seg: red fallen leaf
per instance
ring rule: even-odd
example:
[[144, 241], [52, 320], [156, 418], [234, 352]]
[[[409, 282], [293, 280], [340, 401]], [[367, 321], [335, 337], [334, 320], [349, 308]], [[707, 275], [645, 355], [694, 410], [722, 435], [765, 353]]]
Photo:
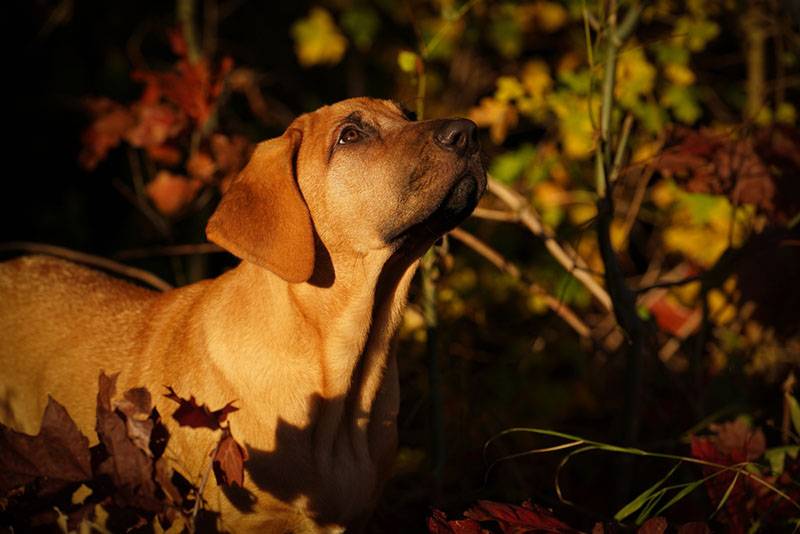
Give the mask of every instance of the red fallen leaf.
[[465, 517], [478, 521], [495, 521], [499, 523], [502, 531], [506, 533], [518, 533], [536, 531], [562, 533], [572, 533], [576, 531], [556, 518], [551, 511], [537, 505], [533, 505], [530, 501], [526, 501], [520, 506], [483, 500], [479, 500], [477, 505], [464, 512]]
[[763, 454], [766, 448], [766, 439], [760, 428], [753, 429], [745, 420], [740, 418], [735, 421], [709, 425], [710, 430], [716, 434], [710, 438], [720, 452], [725, 455], [729, 455], [735, 463], [755, 460]]
[[199, 405], [193, 395], [187, 400], [178, 396], [171, 386], [167, 386], [168, 392], [165, 397], [178, 403], [179, 407], [171, 416], [182, 426], [187, 426], [193, 428], [207, 428], [213, 430], [221, 429], [221, 425], [226, 419], [228, 414], [237, 411], [238, 407], [233, 406], [234, 400], [228, 403], [220, 409], [212, 412], [205, 404]]
[[107, 155], [110, 150], [118, 146], [129, 130], [135, 126], [136, 119], [129, 109], [107, 98], [88, 99], [84, 105], [94, 119], [90, 126], [82, 134], [83, 147], [79, 157], [80, 164], [87, 170], [93, 170]]
[[234, 485], [243, 486], [244, 478], [244, 463], [248, 458], [248, 454], [245, 448], [236, 441], [231, 434], [229, 428], [225, 428], [213, 458], [213, 468], [216, 479], [219, 485]]
[[[764, 436], [760, 429], [752, 429], [743, 418], [735, 421], [711, 426], [714, 435], [706, 437], [691, 437], [691, 454], [695, 458], [726, 466], [738, 464], [758, 458], [763, 454], [766, 444]], [[758, 475], [754, 474], [750, 477], [739, 477], [734, 488], [730, 493], [720, 515], [720, 519], [726, 523], [730, 533], [745, 533], [752, 517], [754, 503], [751, 497], [763, 493], [764, 487], [751, 478]], [[722, 472], [704, 483], [710, 500], [715, 505], [721, 501], [728, 491], [736, 475], [731, 472]], [[720, 470], [710, 467], [703, 467], [703, 472], [706, 477], [716, 473]]]
[[668, 524], [665, 518], [661, 517], [654, 517], [649, 519], [637, 530], [637, 534], [662, 534], [667, 530]]
[[33, 436], [17, 432], [0, 424], [0, 494], [4, 495], [14, 489], [38, 480], [40, 484], [38, 494], [55, 493], [70, 484], [92, 479], [91, 462], [87, 438], [80, 431], [63, 406], [50, 397], [43, 416], [40, 432]]
[[162, 505], [157, 494], [157, 487], [153, 479], [153, 459], [138, 447], [129, 436], [122, 413], [112, 409], [111, 400], [115, 392], [118, 373], [110, 376], [100, 373], [97, 400], [97, 417], [96, 428], [98, 437], [108, 456], [97, 467], [96, 474], [109, 476], [116, 489], [114, 499], [119, 506], [131, 506], [145, 510], [156, 511], [160, 510]]
[[161, 170], [157, 174], [155, 178], [146, 185], [146, 193], [153, 203], [158, 211], [169, 216], [177, 214], [194, 199], [202, 184], [199, 180], [191, 179], [171, 173], [165, 170]]
[[445, 513], [437, 509], [433, 509], [432, 514], [427, 521], [428, 530], [430, 534], [482, 534], [487, 532], [480, 527], [478, 522], [471, 519], [457, 520], [448, 520]]

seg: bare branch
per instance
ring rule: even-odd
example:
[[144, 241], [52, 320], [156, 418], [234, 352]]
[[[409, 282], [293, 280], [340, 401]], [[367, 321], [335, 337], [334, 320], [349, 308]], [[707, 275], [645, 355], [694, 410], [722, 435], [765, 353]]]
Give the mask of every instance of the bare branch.
[[526, 283], [529, 291], [543, 298], [549, 308], [570, 326], [580, 337], [590, 338], [591, 330], [575, 313], [571, 308], [547, 292], [544, 288], [537, 284], [524, 281], [521, 271], [516, 265], [490, 246], [465, 230], [456, 227], [449, 234], [482, 256], [502, 271], [506, 273], [516, 280]]
[[613, 308], [612, 301], [604, 288], [588, 271], [588, 266], [582, 258], [567, 244], [562, 245], [556, 240], [552, 231], [543, 224], [539, 215], [524, 197], [509, 187], [489, 177], [489, 190], [508, 206], [518, 214], [521, 223], [525, 225], [532, 233], [543, 240], [548, 251], [563, 267], [585, 286], [596, 299], [610, 312]]

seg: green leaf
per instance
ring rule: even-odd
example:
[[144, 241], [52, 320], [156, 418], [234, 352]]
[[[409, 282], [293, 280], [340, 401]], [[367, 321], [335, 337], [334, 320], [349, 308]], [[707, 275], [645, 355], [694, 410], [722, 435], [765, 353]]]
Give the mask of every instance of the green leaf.
[[670, 85], [664, 92], [662, 96], [662, 104], [672, 110], [674, 116], [680, 121], [686, 124], [693, 124], [702, 114], [702, 110], [697, 102], [694, 90], [690, 87], [677, 85]]
[[668, 64], [672, 63], [682, 65], [686, 65], [689, 63], [690, 53], [685, 47], [668, 42], [657, 42], [651, 47], [655, 53], [657, 61], [662, 64]]
[[523, 38], [523, 30], [520, 25], [513, 6], [509, 5], [503, 5], [502, 8], [494, 18], [489, 26], [488, 38], [490, 42], [502, 56], [510, 59], [518, 56], [522, 50]]
[[652, 494], [668, 480], [681, 464], [680, 461], [660, 480], [650, 487], [648, 488], [632, 501], [627, 504], [614, 515], [614, 519], [620, 522], [641, 508], [650, 498]]
[[520, 146], [517, 150], [507, 152], [496, 157], [492, 162], [490, 168], [490, 174], [496, 179], [504, 183], [512, 183], [518, 180], [526, 170], [536, 155], [536, 149], [531, 145], [526, 143]]
[[380, 18], [374, 9], [366, 6], [361, 6], [348, 9], [342, 13], [340, 21], [343, 28], [358, 48], [362, 50], [367, 50], [372, 46], [380, 26]]
[[397, 61], [400, 68], [403, 72], [412, 73], [416, 71], [416, 67], [418, 59], [418, 55], [411, 51], [405, 50], [401, 50], [398, 55]]
[[763, 453], [769, 463], [773, 474], [777, 476], [781, 475], [783, 473], [785, 464], [785, 458], [787, 454], [793, 459], [797, 458], [798, 452], [800, 452], [800, 446], [796, 445], [789, 445], [768, 449]]

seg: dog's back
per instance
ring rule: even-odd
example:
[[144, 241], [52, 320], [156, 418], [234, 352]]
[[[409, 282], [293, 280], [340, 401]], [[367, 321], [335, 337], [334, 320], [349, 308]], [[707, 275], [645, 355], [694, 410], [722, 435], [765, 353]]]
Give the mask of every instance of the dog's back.
[[[130, 361], [122, 356], [129, 353], [136, 337], [135, 325], [141, 323], [136, 319], [146, 316], [146, 310], [159, 294], [64, 260], [46, 256], [27, 256], [0, 264], [0, 367], [2, 371], [0, 382], [0, 421], [25, 432], [36, 432], [47, 399], [41, 387], [29, 387], [47, 385], [47, 392], [57, 399], [66, 397], [65, 389], [95, 385], [98, 376], [82, 376], [86, 371], [107, 367], [109, 363]], [[71, 415], [77, 420], [93, 421], [94, 405], [88, 403], [84, 406], [70, 408]], [[76, 359], [96, 359], [96, 365], [76, 365]]]

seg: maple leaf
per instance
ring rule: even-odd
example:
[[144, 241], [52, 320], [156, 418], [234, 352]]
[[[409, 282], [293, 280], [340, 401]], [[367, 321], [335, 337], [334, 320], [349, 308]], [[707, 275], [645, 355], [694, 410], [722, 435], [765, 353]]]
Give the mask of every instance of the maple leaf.
[[537, 505], [533, 505], [530, 501], [525, 501], [521, 506], [484, 500], [479, 500], [476, 505], [465, 512], [465, 517], [478, 521], [494, 521], [500, 524], [502, 532], [509, 534], [528, 532], [535, 532], [572, 533], [576, 531], [556, 518], [551, 511]]
[[236, 411], [240, 408], [233, 406], [235, 400], [228, 403], [220, 409], [212, 412], [205, 404], [199, 405], [193, 395], [188, 400], [178, 396], [172, 387], [167, 386], [168, 392], [165, 397], [178, 403], [180, 405], [171, 416], [182, 426], [187, 426], [193, 428], [207, 428], [213, 430], [221, 429], [221, 424], [225, 422], [228, 414]]
[[14, 489], [39, 481], [38, 495], [57, 492], [69, 485], [91, 479], [92, 475], [88, 440], [80, 431], [63, 406], [49, 396], [48, 403], [45, 409], [39, 433], [33, 436], [17, 432], [0, 423], [0, 494], [5, 494]]
[[242, 487], [244, 482], [244, 464], [248, 457], [247, 450], [234, 439], [229, 428], [226, 427], [220, 440], [213, 458], [213, 468], [216, 480], [221, 485], [237, 485]]

